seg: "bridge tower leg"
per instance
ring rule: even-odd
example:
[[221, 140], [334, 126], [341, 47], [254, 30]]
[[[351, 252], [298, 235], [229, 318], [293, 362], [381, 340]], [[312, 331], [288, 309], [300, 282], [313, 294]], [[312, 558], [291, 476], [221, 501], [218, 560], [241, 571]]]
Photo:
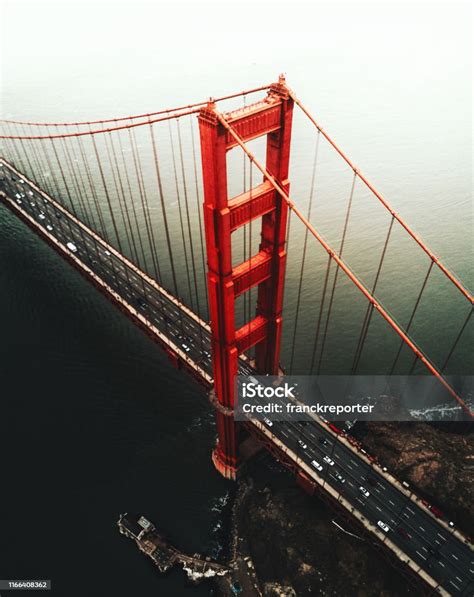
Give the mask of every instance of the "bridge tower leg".
[[[218, 441], [213, 454], [213, 462], [224, 477], [235, 479], [239, 465], [238, 446], [239, 429], [233, 418], [235, 391], [235, 378], [238, 373], [238, 356], [255, 345], [255, 366], [259, 374], [278, 374], [282, 324], [282, 312], [286, 255], [285, 243], [288, 207], [266, 179], [245, 193], [229, 199], [227, 189], [227, 152], [238, 145], [219, 120], [216, 105], [212, 101], [199, 113], [199, 120], [204, 191], [204, 216], [208, 271], [208, 283], [213, 367], [215, 388]], [[267, 138], [266, 161], [267, 169], [287, 192], [293, 106], [293, 101], [288, 94], [284, 78], [280, 77], [279, 82], [272, 85], [265, 100], [222, 115], [244, 142], [263, 136]], [[232, 265], [232, 232], [258, 218], [262, 219], [259, 252], [237, 266]], [[235, 299], [258, 285], [258, 297], [255, 317], [238, 329], [235, 328]]]

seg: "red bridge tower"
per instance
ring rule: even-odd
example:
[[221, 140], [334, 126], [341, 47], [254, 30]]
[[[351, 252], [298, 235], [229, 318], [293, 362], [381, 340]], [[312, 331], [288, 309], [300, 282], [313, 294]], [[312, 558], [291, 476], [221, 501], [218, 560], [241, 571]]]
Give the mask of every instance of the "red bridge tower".
[[[285, 191], [289, 191], [288, 177], [293, 106], [293, 100], [289, 97], [284, 77], [280, 76], [278, 83], [272, 85], [265, 100], [228, 113], [219, 114], [213, 101], [201, 110], [199, 117], [204, 193], [204, 215], [208, 270], [208, 282], [212, 345], [218, 439], [213, 455], [214, 464], [224, 477], [235, 479], [239, 464], [238, 447], [238, 427], [233, 418], [235, 387], [239, 355], [254, 346], [256, 353], [255, 366], [259, 374], [278, 374], [282, 324], [282, 312], [286, 255], [286, 231], [288, 212], [287, 205], [267, 180], [240, 195], [229, 199], [227, 188], [227, 152], [238, 145], [218, 117], [222, 117], [244, 142], [267, 135], [266, 166]], [[232, 232], [256, 218], [261, 218], [261, 240], [258, 253], [239, 265], [232, 267]], [[258, 284], [258, 297], [255, 317], [239, 329], [235, 329], [235, 299]]]

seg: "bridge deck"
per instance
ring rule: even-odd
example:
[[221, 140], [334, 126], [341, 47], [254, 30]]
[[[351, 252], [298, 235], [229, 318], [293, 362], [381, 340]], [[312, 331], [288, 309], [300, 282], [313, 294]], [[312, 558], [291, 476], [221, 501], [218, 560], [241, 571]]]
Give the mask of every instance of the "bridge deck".
[[[331, 431], [318, 416], [290, 424], [274, 422], [270, 427], [254, 420], [249, 420], [249, 428], [291, 462], [376, 537], [408, 568], [441, 594], [472, 595], [474, 587], [474, 566], [471, 546], [461, 533], [434, 517], [415, 495], [404, 488], [397, 480], [370, 461], [343, 437]], [[212, 387], [212, 369], [209, 325], [139, 269], [7, 162], [0, 158], [0, 195], [5, 204], [45, 239], [164, 348], [176, 363], [181, 363], [205, 386]], [[244, 376], [253, 373], [249, 363], [241, 359], [238, 372]], [[310, 464], [315, 459], [325, 467], [319, 472]], [[380, 520], [389, 525], [390, 529], [386, 534], [377, 524]], [[371, 493], [368, 499], [362, 495], [361, 485]], [[75, 244], [77, 250], [73, 252], [66, 246], [69, 241]], [[336, 464], [330, 465], [323, 461], [326, 455]], [[336, 472], [346, 480], [342, 484], [336, 476]], [[307, 445], [304, 450], [298, 440]]]

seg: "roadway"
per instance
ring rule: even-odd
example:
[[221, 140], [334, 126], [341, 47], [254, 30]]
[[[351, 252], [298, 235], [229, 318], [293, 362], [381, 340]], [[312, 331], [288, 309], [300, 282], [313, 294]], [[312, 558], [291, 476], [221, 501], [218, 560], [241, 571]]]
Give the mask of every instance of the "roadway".
[[[379, 525], [379, 530], [449, 593], [454, 595], [469, 596], [474, 595], [474, 565], [471, 548], [456, 536], [453, 529], [441, 524], [408, 495], [387, 479], [382, 470], [359, 457], [356, 450], [342, 442], [319, 421], [309, 418], [301, 421], [264, 423], [269, 431], [283, 443], [314, 471], [313, 475], [320, 478], [347, 500], [374, 526], [380, 521], [389, 528], [387, 532]], [[68, 253], [67, 243], [73, 243], [76, 249], [71, 253], [79, 259], [125, 301], [164, 334], [204, 371], [212, 377], [211, 343], [209, 330], [157, 286], [151, 283], [117, 254], [107, 249], [107, 244], [72, 219], [64, 210], [60, 210], [53, 202], [4, 164], [0, 163], [0, 187], [16, 208], [29, 215], [38, 227], [58, 241]], [[246, 361], [239, 359], [239, 375], [247, 376], [255, 373]], [[317, 470], [312, 463], [314, 459], [323, 470]]]

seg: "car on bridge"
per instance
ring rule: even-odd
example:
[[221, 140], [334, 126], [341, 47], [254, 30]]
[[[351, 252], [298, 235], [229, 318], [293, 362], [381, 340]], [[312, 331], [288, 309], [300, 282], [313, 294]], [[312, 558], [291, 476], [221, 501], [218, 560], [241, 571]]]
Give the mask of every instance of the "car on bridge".
[[405, 528], [401, 527], [397, 527], [396, 530], [397, 533], [401, 536], [406, 539], [410, 539], [411, 537], [409, 533], [407, 532]]
[[307, 445], [303, 440], [299, 439], [298, 442], [298, 443], [303, 450], [306, 450], [308, 446]]
[[370, 496], [370, 492], [365, 488], [362, 486], [360, 486], [359, 489], [364, 496], [364, 497], [368, 498]]
[[377, 523], [378, 526], [386, 533], [388, 533], [390, 529], [390, 527], [384, 522], [380, 520]]
[[334, 465], [334, 461], [328, 456], [326, 455], [323, 460], [328, 464], [330, 465], [328, 466], [332, 466]]
[[66, 246], [72, 253], [76, 253], [77, 252], [77, 248], [75, 244], [71, 242], [67, 242], [66, 245]]
[[316, 461], [317, 460], [313, 460], [312, 459], [311, 464], [314, 468], [320, 472], [323, 470], [323, 466]]
[[147, 307], [147, 302], [144, 298], [140, 296], [136, 296], [135, 299], [136, 304], [140, 307], [144, 308]]
[[345, 483], [345, 478], [338, 472], [336, 472], [335, 475], [336, 480], [338, 480], [341, 484]]

